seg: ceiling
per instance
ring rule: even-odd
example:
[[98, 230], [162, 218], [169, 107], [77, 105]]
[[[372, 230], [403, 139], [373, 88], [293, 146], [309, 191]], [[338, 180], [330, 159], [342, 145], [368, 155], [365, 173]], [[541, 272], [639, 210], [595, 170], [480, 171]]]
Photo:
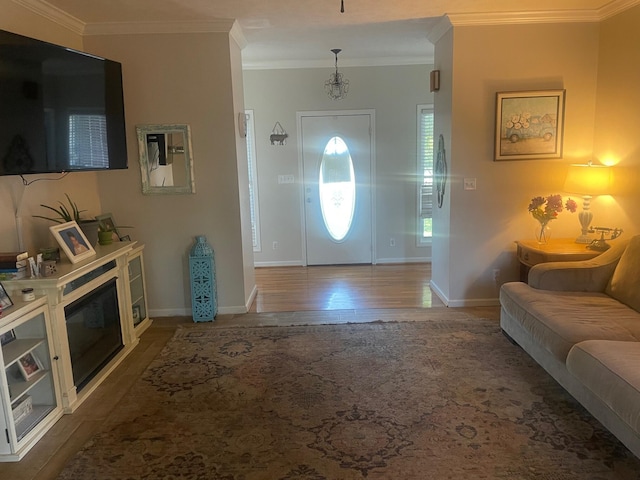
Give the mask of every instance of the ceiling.
[[341, 48], [340, 65], [387, 65], [432, 63], [434, 47], [428, 38], [429, 33], [440, 24], [445, 13], [454, 24], [489, 24], [522, 22], [597, 21], [640, 2], [640, 0], [360, 0], [344, 0], [344, 13], [340, 12], [341, 0], [47, 0], [13, 0], [34, 10], [45, 13], [51, 18], [65, 18], [85, 33], [90, 30], [95, 32], [106, 26], [142, 24], [166, 24], [196, 25], [228, 19], [236, 19], [246, 41], [242, 54], [244, 68], [326, 67], [334, 64], [332, 48]]

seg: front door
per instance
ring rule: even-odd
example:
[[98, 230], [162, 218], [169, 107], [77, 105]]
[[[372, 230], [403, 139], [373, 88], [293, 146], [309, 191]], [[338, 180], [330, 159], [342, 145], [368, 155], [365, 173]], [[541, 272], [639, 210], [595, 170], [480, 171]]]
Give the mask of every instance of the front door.
[[300, 123], [301, 127], [303, 176], [306, 261], [307, 265], [352, 264], [372, 264], [372, 192], [371, 177], [372, 113], [366, 113], [301, 115]]

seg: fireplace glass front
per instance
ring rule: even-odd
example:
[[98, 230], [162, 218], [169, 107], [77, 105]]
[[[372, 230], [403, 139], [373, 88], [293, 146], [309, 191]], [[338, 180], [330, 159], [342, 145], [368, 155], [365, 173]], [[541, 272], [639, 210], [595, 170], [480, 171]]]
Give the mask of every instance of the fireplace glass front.
[[74, 384], [79, 392], [123, 347], [116, 285], [116, 280], [112, 279], [65, 307], [66, 326], [69, 344]]

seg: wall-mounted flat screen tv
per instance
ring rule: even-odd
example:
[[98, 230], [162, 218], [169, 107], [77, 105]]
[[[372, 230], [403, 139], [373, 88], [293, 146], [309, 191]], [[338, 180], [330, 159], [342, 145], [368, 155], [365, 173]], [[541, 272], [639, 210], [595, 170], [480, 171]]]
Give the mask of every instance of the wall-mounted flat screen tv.
[[121, 64], [107, 59], [0, 30], [0, 175], [17, 175], [75, 171], [121, 169], [127, 168], [127, 156]]

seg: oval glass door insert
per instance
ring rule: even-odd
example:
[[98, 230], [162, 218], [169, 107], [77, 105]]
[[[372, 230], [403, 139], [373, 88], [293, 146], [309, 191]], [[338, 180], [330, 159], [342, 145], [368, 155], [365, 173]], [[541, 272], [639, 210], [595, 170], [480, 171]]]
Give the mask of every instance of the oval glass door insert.
[[319, 170], [319, 193], [321, 210], [325, 226], [332, 239], [337, 242], [343, 241], [349, 232], [352, 225], [354, 216], [356, 195], [355, 178], [353, 162], [348, 147], [343, 139], [337, 136], [330, 139], [325, 147]]

